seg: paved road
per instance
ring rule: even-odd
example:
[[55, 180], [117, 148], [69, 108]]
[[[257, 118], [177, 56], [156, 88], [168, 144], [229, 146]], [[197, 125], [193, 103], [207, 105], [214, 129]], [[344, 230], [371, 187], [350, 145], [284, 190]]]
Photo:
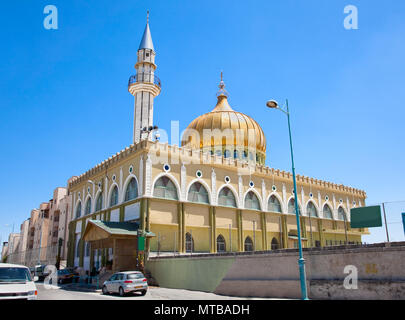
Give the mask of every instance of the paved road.
[[101, 290], [94, 292], [88, 292], [84, 289], [74, 288], [70, 285], [52, 286], [45, 287], [43, 283], [36, 283], [38, 291], [38, 299], [41, 300], [117, 300], [115, 299], [122, 300], [242, 300], [255, 300], [256, 298], [233, 297], [218, 295], [211, 293], [178, 289], [172, 289], [156, 287], [150, 287], [145, 296], [141, 296], [137, 294], [120, 297], [117, 295], [102, 295]]

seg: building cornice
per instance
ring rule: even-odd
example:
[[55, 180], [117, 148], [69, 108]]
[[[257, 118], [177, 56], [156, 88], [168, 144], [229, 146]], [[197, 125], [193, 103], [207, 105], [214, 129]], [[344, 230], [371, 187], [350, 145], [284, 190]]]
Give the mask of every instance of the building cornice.
[[[166, 143], [161, 143], [147, 140], [143, 140], [136, 144], [132, 144], [119, 152], [98, 164], [95, 167], [76, 177], [73, 177], [69, 183], [69, 190], [96, 175], [102, 173], [109, 168], [120, 163], [136, 153], [142, 152], [147, 153], [157, 153], [171, 155], [171, 159], [175, 155], [176, 159], [181, 163], [208, 164], [216, 168], [221, 168], [233, 170], [240, 170], [253, 173], [262, 177], [275, 177], [282, 180], [288, 181], [292, 180], [292, 173], [287, 171], [281, 170], [258, 164], [249, 164], [248, 162], [211, 154], [200, 150], [195, 150], [184, 147], [180, 147]], [[365, 191], [341, 184], [334, 183], [298, 174], [296, 174], [296, 182], [304, 186], [319, 187], [342, 193], [347, 193], [351, 195], [366, 197]]]

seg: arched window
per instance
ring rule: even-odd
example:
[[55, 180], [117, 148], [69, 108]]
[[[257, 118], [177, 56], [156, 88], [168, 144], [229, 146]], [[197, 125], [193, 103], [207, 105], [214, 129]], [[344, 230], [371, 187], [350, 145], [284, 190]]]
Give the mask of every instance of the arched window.
[[343, 208], [341, 207], [339, 207], [338, 212], [338, 219], [341, 220], [346, 221], [346, 214]]
[[243, 151], [243, 159], [247, 159], [248, 155], [247, 151]]
[[273, 195], [269, 198], [268, 205], [268, 211], [275, 212], [282, 212], [281, 209], [281, 205], [279, 201], [275, 195]]
[[186, 237], [185, 242], [185, 246], [186, 252], [193, 252], [194, 250], [194, 241], [191, 234], [187, 232], [185, 236]]
[[244, 251], [253, 251], [253, 243], [252, 239], [248, 236], [247, 236], [244, 242]]
[[224, 156], [225, 158], [229, 158], [231, 155], [230, 151], [229, 150], [225, 150], [224, 152]]
[[91, 213], [91, 199], [90, 196], [86, 202], [85, 209], [85, 215], [87, 215]]
[[260, 210], [260, 203], [258, 198], [254, 192], [253, 191], [249, 191], [246, 195], [245, 200], [245, 208], [248, 209]]
[[237, 159], [239, 158], [239, 155], [237, 150], [234, 150], [234, 158]]
[[332, 212], [330, 208], [327, 204], [325, 204], [323, 210], [323, 214], [324, 218], [331, 219], [333, 219]]
[[218, 235], [217, 240], [217, 252], [226, 252], [226, 245], [224, 237], [222, 235]]
[[102, 210], [103, 199], [102, 195], [101, 191], [97, 197], [96, 202], [96, 208], [95, 210], [96, 212]]
[[[293, 198], [291, 198], [288, 204], [288, 213], [293, 214], [297, 213], [295, 211], [295, 199]], [[298, 205], [298, 212], [300, 216], [301, 214], [299, 207]]]
[[111, 194], [110, 201], [110, 207], [114, 206], [118, 204], [118, 188], [119, 187], [115, 186], [114, 187]]
[[218, 205], [232, 207], [237, 207], [236, 204], [236, 200], [234, 195], [231, 190], [227, 187], [223, 187], [219, 193], [218, 198]]
[[308, 216], [313, 217], [318, 217], [318, 214], [315, 206], [312, 201], [310, 201], [307, 206], [307, 210]]
[[81, 215], [81, 202], [80, 200], [76, 208], [76, 218], [79, 218]]
[[90, 243], [88, 242], [86, 242], [85, 251], [85, 256], [88, 257], [90, 256]]
[[279, 249], [279, 244], [276, 238], [273, 237], [272, 241], [271, 242], [271, 248], [272, 250], [276, 250]]
[[222, 151], [220, 150], [216, 150], [215, 154], [218, 156], [222, 156]]
[[199, 182], [194, 182], [191, 186], [188, 193], [188, 201], [192, 202], [209, 204], [209, 200], [208, 193], [205, 187]]
[[131, 178], [131, 179], [127, 186], [125, 194], [125, 198], [124, 201], [128, 201], [134, 199], [138, 197], [138, 188], [137, 183], [135, 178]]
[[167, 176], [163, 176], [157, 180], [154, 187], [154, 191], [153, 193], [154, 197], [163, 198], [167, 199], [178, 200], [177, 190], [176, 187], [172, 181]]

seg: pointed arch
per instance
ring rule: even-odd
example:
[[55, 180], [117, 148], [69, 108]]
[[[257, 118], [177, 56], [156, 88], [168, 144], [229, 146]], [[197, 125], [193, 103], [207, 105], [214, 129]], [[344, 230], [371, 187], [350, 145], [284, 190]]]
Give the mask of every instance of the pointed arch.
[[283, 213], [284, 211], [282, 203], [283, 203], [281, 197], [275, 192], [273, 192], [268, 196], [267, 201], [267, 211], [272, 212], [278, 212]]
[[117, 205], [119, 201], [119, 187], [117, 183], [115, 181], [110, 187], [110, 189], [108, 199], [108, 203], [109, 207], [111, 207]]
[[175, 200], [179, 200], [179, 190], [180, 190], [169, 176], [169, 175], [165, 174], [156, 179], [153, 185], [153, 196], [157, 198], [161, 198]]
[[314, 217], [319, 217], [319, 211], [315, 202], [311, 200], [310, 200], [307, 202], [306, 209], [307, 216]]
[[328, 203], [324, 203], [322, 211], [323, 215], [323, 218], [329, 219], [333, 219], [333, 212], [329, 204]]
[[[293, 196], [291, 196], [287, 202], [287, 213], [291, 214], [295, 214], [295, 200]], [[302, 209], [299, 200], [298, 203], [298, 208], [299, 214], [301, 217], [302, 213]]]
[[250, 252], [248, 251], [254, 251], [253, 244], [253, 242], [250, 236], [247, 236], [244, 241], [244, 251]]
[[101, 190], [99, 189], [96, 194], [95, 199], [96, 199], [95, 206], [95, 212], [101, 211], [103, 207], [103, 195]]
[[208, 191], [206, 183], [204, 184], [201, 179], [200, 181], [198, 178], [198, 180], [190, 184], [187, 190], [187, 200], [190, 202], [209, 204], [210, 204], [210, 192]]
[[89, 215], [92, 211], [92, 199], [90, 195], [89, 194], [86, 198], [85, 203], [85, 210], [84, 215]]
[[261, 199], [259, 194], [253, 189], [251, 189], [247, 191], [244, 196], [244, 208], [246, 209], [261, 210]]
[[125, 186], [123, 190], [125, 190], [126, 191], [122, 193], [123, 198], [123, 202], [132, 200], [138, 198], [139, 194], [138, 182], [135, 176], [134, 175], [130, 175], [125, 183]]
[[220, 206], [224, 206], [238, 208], [238, 199], [236, 191], [232, 186], [226, 184], [221, 186], [217, 193], [217, 204]]
[[81, 215], [82, 207], [81, 203], [81, 199], [78, 199], [76, 203], [75, 210], [75, 217], [76, 219], [80, 217]]
[[279, 245], [278, 241], [274, 236], [271, 241], [271, 250], [275, 250], [279, 249]]
[[338, 213], [337, 211], [338, 215], [338, 220], [347, 221], [347, 216], [345, 208], [343, 206], [339, 206], [338, 209]]
[[[139, 183], [137, 178], [135, 174], [131, 173], [132, 174], [129, 174], [124, 182], [123, 187], [124, 193], [123, 191], [121, 195], [122, 197], [121, 202], [129, 201], [130, 200], [135, 199], [138, 197], [139, 197]], [[133, 188], [130, 191], [129, 200], [127, 200], [126, 201], [128, 191], [129, 188]], [[133, 198], [131, 197], [135, 195], [137, 195]], [[135, 180], [135, 182], [132, 181]]]
[[[155, 177], [151, 187], [151, 193], [154, 197], [155, 195], [155, 191], [156, 183], [160, 178], [165, 177], [169, 178], [174, 185], [176, 189], [177, 196], [177, 200], [182, 200], [182, 196], [180, 192], [181, 189], [179, 184], [175, 177], [171, 174], [166, 172], [162, 172]], [[168, 197], [167, 199], [169, 199]]]
[[226, 252], [226, 243], [225, 238], [221, 235], [223, 234], [219, 234], [217, 237], [216, 241], [217, 247], [217, 252], [221, 253], [222, 252]]
[[185, 236], [185, 246], [186, 252], [194, 252], [194, 240], [191, 234], [192, 233], [187, 232]]

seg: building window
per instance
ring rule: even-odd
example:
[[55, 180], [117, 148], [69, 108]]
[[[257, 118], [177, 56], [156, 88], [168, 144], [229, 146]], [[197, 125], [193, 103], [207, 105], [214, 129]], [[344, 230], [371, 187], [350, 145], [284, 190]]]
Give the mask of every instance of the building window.
[[307, 210], [308, 216], [313, 217], [318, 217], [318, 214], [315, 206], [312, 201], [310, 201], [307, 206]]
[[191, 234], [187, 232], [185, 236], [186, 237], [185, 246], [186, 252], [194, 252], [194, 241]]
[[234, 158], [237, 159], [239, 158], [239, 155], [237, 150], [234, 150]]
[[80, 239], [78, 239], [76, 247], [76, 257], [79, 258], [80, 256]]
[[102, 210], [102, 202], [103, 200], [101, 192], [100, 192], [96, 200], [96, 212]]
[[217, 252], [226, 252], [226, 245], [224, 237], [221, 235], [220, 234], [217, 238]]
[[231, 154], [229, 150], [225, 150], [224, 152], [224, 156], [225, 158], [229, 158]]
[[119, 187], [115, 186], [114, 187], [111, 194], [110, 201], [110, 207], [114, 206], [118, 204], [118, 188]]
[[271, 250], [275, 250], [279, 249], [279, 244], [276, 238], [273, 238], [271, 242]]
[[331, 219], [333, 219], [332, 212], [330, 208], [327, 204], [325, 204], [323, 210], [323, 214], [324, 218]]
[[79, 218], [81, 215], [81, 202], [80, 200], [76, 208], [76, 218]]
[[273, 195], [269, 198], [268, 205], [268, 211], [274, 212], [278, 212], [281, 213], [281, 205], [279, 201], [275, 195]]
[[208, 193], [206, 189], [201, 183], [197, 182], [196, 182], [192, 184], [188, 193], [188, 201], [192, 202], [209, 204], [209, 200]]
[[230, 189], [226, 187], [223, 187], [219, 193], [218, 200], [218, 205], [232, 207], [236, 208], [236, 200], [234, 195]]
[[85, 256], [88, 257], [90, 256], [90, 243], [88, 242], [86, 242], [85, 252]]
[[157, 180], [154, 187], [154, 191], [153, 193], [154, 197], [163, 198], [167, 199], [178, 200], [178, 196], [176, 187], [172, 181], [166, 176], [163, 176]]
[[346, 221], [346, 215], [344, 209], [341, 207], [339, 207], [338, 212], [338, 219], [341, 220]]
[[125, 201], [128, 201], [134, 199], [138, 197], [138, 188], [137, 183], [135, 178], [132, 178], [129, 183], [126, 189], [125, 196]]
[[[291, 198], [288, 204], [288, 213], [293, 214], [297, 213], [295, 211], [295, 199], [293, 198]], [[299, 207], [298, 206], [298, 212], [300, 216], [301, 214]]]
[[89, 197], [86, 203], [85, 208], [85, 215], [87, 215], [91, 213], [91, 198]]
[[253, 251], [254, 247], [253, 249], [253, 243], [252, 239], [248, 236], [247, 236], [244, 242], [244, 251]]
[[260, 210], [260, 204], [259, 200], [256, 195], [253, 191], [249, 191], [246, 196], [245, 199], [245, 208], [247, 209]]

